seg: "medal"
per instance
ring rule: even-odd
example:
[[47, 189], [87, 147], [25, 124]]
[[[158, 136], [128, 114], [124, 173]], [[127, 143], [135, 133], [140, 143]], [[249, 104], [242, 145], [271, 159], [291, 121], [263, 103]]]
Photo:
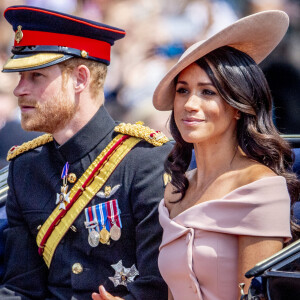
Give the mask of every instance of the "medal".
[[109, 219], [111, 226], [110, 231], [111, 239], [115, 241], [119, 240], [121, 236], [121, 228], [122, 226], [120, 218], [120, 211], [118, 206], [118, 202], [115, 198], [114, 200], [109, 201], [106, 206], [107, 208], [107, 218]]
[[110, 241], [110, 232], [106, 229], [104, 225], [103, 226], [103, 227], [100, 232], [100, 242], [103, 244], [108, 244], [110, 243], [109, 239]]
[[100, 234], [95, 230], [93, 230], [89, 232], [88, 238], [88, 242], [91, 247], [97, 247], [99, 245], [100, 239]]
[[69, 197], [70, 191], [68, 194], [67, 191], [68, 191], [67, 178], [69, 166], [68, 162], [67, 162], [64, 167], [62, 171], [61, 179], [63, 180], [63, 186], [61, 186], [61, 191], [58, 195], [57, 193], [56, 202], [56, 204], [59, 204], [59, 210], [64, 209], [65, 211], [66, 207], [65, 202], [70, 203]]
[[99, 243], [109, 245], [110, 243], [110, 225], [107, 218], [106, 204], [104, 203], [100, 203], [102, 204], [98, 204], [91, 207], [85, 208], [85, 212], [86, 220], [84, 223], [86, 227], [89, 231], [88, 240], [88, 244], [89, 242], [90, 246], [95, 247], [99, 245]]
[[85, 226], [89, 231], [88, 238], [88, 242], [91, 247], [96, 247], [98, 246], [100, 241], [99, 242], [100, 237], [99, 230], [99, 226], [98, 221], [96, 216], [95, 207], [89, 207], [85, 209], [85, 211], [86, 221], [84, 222]]
[[110, 243], [110, 239], [109, 224], [107, 224], [107, 214], [106, 207], [105, 203], [101, 203], [103, 204], [97, 205], [97, 214], [100, 218], [100, 223], [102, 227], [101, 231], [100, 232], [100, 241], [102, 244], [106, 244], [109, 245]]
[[115, 241], [119, 240], [121, 236], [121, 229], [115, 224], [114, 223], [110, 230], [111, 239]]

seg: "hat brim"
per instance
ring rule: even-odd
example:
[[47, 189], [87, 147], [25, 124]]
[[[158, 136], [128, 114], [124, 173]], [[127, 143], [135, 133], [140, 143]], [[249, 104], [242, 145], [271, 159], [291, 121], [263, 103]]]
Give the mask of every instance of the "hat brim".
[[13, 55], [6, 63], [3, 67], [2, 72], [6, 73], [11, 72], [20, 72], [34, 70], [43, 68], [48, 67], [66, 60], [72, 57], [71, 55], [67, 55], [59, 53], [36, 53], [38, 54], [24, 55]]
[[237, 21], [206, 40], [201, 41], [194, 44], [186, 50], [179, 60], [169, 71], [160, 82], [154, 91], [153, 102], [155, 108], [162, 111], [172, 110], [175, 93], [174, 79], [181, 71], [194, 62], [212, 51], [223, 46], [230, 46], [239, 50], [247, 54], [258, 64], [269, 55], [272, 51], [279, 43], [287, 31], [289, 20], [288, 16], [285, 12], [277, 10], [265, 11], [248, 16]]

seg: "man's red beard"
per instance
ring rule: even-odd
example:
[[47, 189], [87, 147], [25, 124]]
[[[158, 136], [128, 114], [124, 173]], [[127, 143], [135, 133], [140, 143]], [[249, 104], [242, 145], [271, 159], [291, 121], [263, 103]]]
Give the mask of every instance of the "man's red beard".
[[19, 97], [18, 102], [19, 106], [32, 107], [34, 110], [27, 112], [26, 111], [21, 113], [21, 124], [23, 129], [29, 131], [37, 131], [42, 132], [53, 133], [64, 128], [70, 121], [74, 117], [76, 110], [76, 105], [69, 100], [69, 99], [65, 97], [64, 93], [60, 91], [54, 96], [50, 99], [45, 102], [39, 103], [32, 99], [28, 99], [25, 97]]

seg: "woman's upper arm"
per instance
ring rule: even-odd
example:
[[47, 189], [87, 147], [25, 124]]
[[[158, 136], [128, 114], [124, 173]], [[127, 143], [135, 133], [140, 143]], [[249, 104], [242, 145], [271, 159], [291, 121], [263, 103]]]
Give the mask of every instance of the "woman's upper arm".
[[269, 237], [244, 236], [243, 236], [239, 236], [238, 241], [238, 283], [245, 283], [245, 291], [247, 291], [250, 285], [251, 279], [247, 279], [244, 275], [247, 271], [255, 266], [259, 262], [267, 258], [282, 249], [283, 243], [283, 238]]

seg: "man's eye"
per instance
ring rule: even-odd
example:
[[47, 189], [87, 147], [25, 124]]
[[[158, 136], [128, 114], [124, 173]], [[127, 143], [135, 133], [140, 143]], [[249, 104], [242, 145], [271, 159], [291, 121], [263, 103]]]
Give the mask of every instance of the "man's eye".
[[31, 75], [35, 78], [40, 77], [43, 75], [41, 73], [35, 72]]

